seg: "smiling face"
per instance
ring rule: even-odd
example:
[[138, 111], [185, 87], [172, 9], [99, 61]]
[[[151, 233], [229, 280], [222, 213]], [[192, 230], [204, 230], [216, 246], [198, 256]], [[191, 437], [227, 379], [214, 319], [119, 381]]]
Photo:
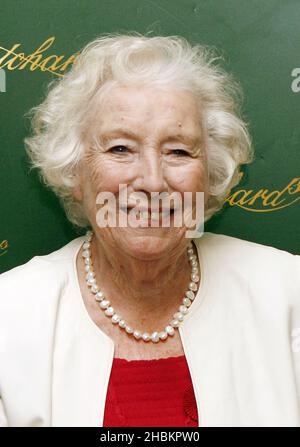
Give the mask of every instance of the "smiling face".
[[164, 193], [168, 196], [175, 192], [183, 197], [183, 192], [191, 192], [194, 201], [195, 193], [207, 191], [207, 164], [205, 152], [206, 138], [201, 125], [201, 116], [197, 102], [191, 93], [172, 89], [165, 90], [154, 87], [121, 87], [115, 87], [102, 99], [100, 107], [92, 113], [93, 119], [87, 131], [87, 135], [96, 135], [98, 144], [94, 148], [92, 144], [87, 145], [86, 152], [79, 171], [80, 182], [79, 187], [74, 190], [75, 197], [83, 203], [87, 215], [95, 232], [111, 246], [116, 246], [135, 258], [144, 259], [154, 259], [182, 244], [186, 245], [189, 240], [185, 238], [186, 226], [177, 227], [173, 225], [167, 228], [160, 224], [159, 227], [113, 227], [101, 228], [97, 225], [96, 216], [99, 207], [96, 203], [96, 197], [101, 192], [107, 191], [113, 193], [118, 203], [119, 198], [119, 184], [127, 184], [127, 195], [143, 192], [149, 198], [153, 192]]

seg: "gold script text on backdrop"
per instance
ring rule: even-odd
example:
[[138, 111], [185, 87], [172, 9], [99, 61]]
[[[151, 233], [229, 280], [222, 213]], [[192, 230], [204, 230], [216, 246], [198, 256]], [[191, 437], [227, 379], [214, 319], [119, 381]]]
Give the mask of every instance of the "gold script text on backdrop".
[[[55, 55], [57, 54], [47, 55], [43, 54], [54, 44], [55, 37], [51, 36], [44, 41], [34, 52], [26, 56], [24, 52], [15, 52], [21, 45], [21, 43], [16, 43], [9, 49], [0, 46], [0, 50], [4, 51], [4, 55], [0, 57], [0, 68], [5, 68], [9, 70], [22, 70], [28, 68], [31, 72], [38, 68], [42, 71], [47, 71], [58, 76], [63, 76], [63, 72], [71, 65], [73, 64], [80, 52], [78, 52], [72, 55], [62, 63], [61, 62], [65, 59], [65, 55]], [[226, 201], [230, 206], [237, 206], [248, 211], [259, 212], [266, 212], [279, 210], [295, 203], [300, 199], [300, 178], [294, 178], [289, 182], [287, 186], [280, 191], [276, 190], [270, 191], [267, 189], [260, 189], [256, 192], [253, 190], [247, 190], [241, 189], [234, 192], [229, 191]]]
[[4, 255], [7, 251], [9, 244], [8, 246], [8, 241], [6, 240], [2, 240], [4, 241], [0, 242], [0, 256]]
[[[229, 194], [226, 199], [225, 202], [232, 206], [238, 206], [248, 211], [257, 212], [266, 212], [275, 211], [289, 206], [300, 200], [300, 178], [296, 177], [289, 182], [288, 185], [281, 189], [272, 191], [267, 189], [259, 189], [256, 193], [253, 189], [249, 190], [241, 189]], [[241, 177], [244, 175], [241, 172]]]
[[4, 52], [4, 55], [0, 57], [0, 68], [5, 68], [8, 70], [22, 70], [28, 68], [31, 72], [38, 68], [42, 71], [47, 71], [59, 76], [63, 76], [63, 72], [74, 62], [79, 53], [78, 52], [72, 55], [62, 63], [61, 62], [65, 59], [65, 55], [58, 55], [54, 54], [46, 56], [44, 53], [52, 46], [55, 40], [54, 35], [46, 40], [32, 53], [26, 56], [24, 52], [19, 52], [15, 51], [21, 46], [21, 43], [14, 44], [10, 49], [0, 46], [0, 50]]

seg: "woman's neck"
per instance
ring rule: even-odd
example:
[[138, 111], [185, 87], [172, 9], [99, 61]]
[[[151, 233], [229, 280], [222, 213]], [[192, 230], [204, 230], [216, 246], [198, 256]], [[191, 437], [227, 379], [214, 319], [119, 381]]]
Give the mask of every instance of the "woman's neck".
[[94, 236], [91, 245], [91, 250], [94, 270], [99, 287], [111, 301], [113, 306], [121, 312], [121, 309], [131, 313], [134, 312], [137, 318], [141, 317], [146, 314], [152, 315], [154, 319], [158, 317], [158, 312], [168, 313], [176, 310], [189, 286], [191, 270], [185, 247], [180, 251], [175, 254], [166, 255], [163, 259], [152, 261], [139, 260], [129, 256], [125, 253], [109, 248], [101, 241]]

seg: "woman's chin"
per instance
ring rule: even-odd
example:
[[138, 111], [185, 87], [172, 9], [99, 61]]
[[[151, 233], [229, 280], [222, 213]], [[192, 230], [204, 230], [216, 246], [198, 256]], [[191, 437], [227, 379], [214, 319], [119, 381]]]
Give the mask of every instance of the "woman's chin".
[[166, 236], [154, 235], [136, 235], [132, 238], [124, 238], [121, 243], [122, 247], [127, 254], [135, 258], [142, 260], [153, 260], [158, 259], [165, 255], [168, 250], [174, 245], [175, 241]]

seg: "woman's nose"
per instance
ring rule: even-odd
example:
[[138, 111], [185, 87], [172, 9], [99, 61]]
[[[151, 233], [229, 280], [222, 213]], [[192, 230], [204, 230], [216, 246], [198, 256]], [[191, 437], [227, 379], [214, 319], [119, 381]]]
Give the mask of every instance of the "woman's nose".
[[143, 154], [140, 158], [139, 162], [138, 171], [133, 187], [137, 190], [143, 190], [147, 192], [158, 192], [167, 191], [168, 187], [165, 176], [165, 172], [163, 162], [160, 154], [155, 153], [149, 150], [147, 154]]

